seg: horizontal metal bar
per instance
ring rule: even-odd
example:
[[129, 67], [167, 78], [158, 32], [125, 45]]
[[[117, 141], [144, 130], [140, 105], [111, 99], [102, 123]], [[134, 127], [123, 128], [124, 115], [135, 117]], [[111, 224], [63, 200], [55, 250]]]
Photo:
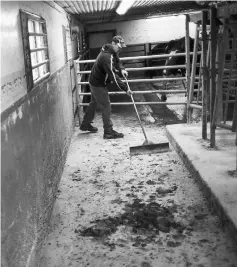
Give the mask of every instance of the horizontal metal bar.
[[41, 47], [43, 48], [38, 48], [30, 49], [30, 52], [34, 53], [32, 52], [34, 52], [46, 50], [49, 48], [47, 47]]
[[227, 79], [229, 78], [226, 79], [222, 79], [223, 82], [236, 81], [237, 81], [237, 77], [233, 77], [235, 78], [231, 78]]
[[[235, 103], [235, 100], [227, 100], [229, 101], [224, 100], [223, 103]], [[230, 96], [231, 98], [231, 95]]]
[[232, 72], [237, 72], [237, 69], [229, 69], [225, 68], [224, 71], [225, 72], [231, 71]]
[[230, 130], [232, 130], [232, 126], [230, 125], [228, 125], [224, 123], [216, 123], [216, 127], [217, 125], [218, 127]]
[[[178, 77], [176, 78], [164, 78], [148, 79], [132, 79], [127, 81], [130, 83], [142, 83], [140, 82], [147, 83], [151, 83], [161, 81], [177, 81], [186, 80], [186, 78], [184, 77]], [[85, 84], [89, 84], [89, 82], [79, 82], [77, 83], [82, 85]], [[125, 82], [125, 80], [121, 80], [124, 82]]]
[[[135, 102], [136, 105], [154, 105], [158, 104], [163, 105], [185, 105], [188, 103], [184, 102]], [[113, 102], [109, 104], [114, 105], [133, 105], [133, 103], [131, 102], [116, 102], [118, 103]], [[79, 106], [87, 106], [90, 104], [88, 103], [80, 103]]]
[[126, 63], [126, 66], [130, 64], [135, 64], [133, 63], [137, 64], [135, 63], [144, 64], [147, 62], [144, 60], [139, 60], [136, 62], [132, 62], [132, 61], [124, 63], [125, 65]]
[[131, 47], [144, 46], [144, 43], [139, 43], [135, 44], [126, 44], [126, 47]]
[[[159, 66], [147, 67], [131, 68], [127, 68], [125, 69], [129, 72], [130, 71], [134, 71], [149, 70], [164, 69], [171, 69], [182, 68], [186, 68], [186, 65], [173, 65], [171, 66]], [[79, 71], [76, 73], [81, 74], [88, 74], [92, 72], [90, 71]]]
[[[197, 101], [193, 101], [192, 104], [188, 105], [191, 107], [193, 106], [190, 105], [194, 105], [198, 104], [202, 105], [202, 101], [198, 101], [197, 103]], [[223, 101], [223, 103], [235, 103], [235, 100], [230, 100], [227, 102], [228, 101]], [[197, 110], [200, 106], [198, 105], [199, 107], [194, 106], [196, 107], [193, 108], [197, 108]]]
[[195, 104], [190, 104], [189, 107], [197, 109], [202, 110], [202, 106]]
[[[178, 53], [174, 54], [169, 54], [155, 55], [143, 56], [129, 57], [125, 57], [119, 59], [122, 61], [128, 61], [136, 59], [147, 59], [160, 58], [175, 57], [182, 56], [186, 56], [186, 53]], [[76, 60], [76, 63], [79, 64], [90, 63], [94, 63], [96, 59], [91, 59], [93, 60]], [[193, 55], [193, 52], [191, 52], [190, 55]], [[198, 54], [201, 54], [201, 52], [198, 52]]]
[[128, 51], [123, 51], [123, 52], [119, 54], [121, 55], [122, 54], [131, 53], [140, 52], [144, 52], [144, 49], [140, 50]]
[[[133, 94], [149, 94], [164, 93], [168, 94], [175, 93], [173, 94], [180, 93], [186, 93], [186, 90], [153, 90], [151, 91], [133, 91]], [[116, 92], [108, 92], [109, 95], [123, 95], [127, 93], [124, 91], [118, 91]], [[82, 96], [85, 95], [91, 95], [91, 93], [79, 93], [78, 95]]]
[[39, 63], [36, 65], [32, 66], [32, 69], [34, 69], [40, 66], [48, 63], [49, 61], [50, 60], [46, 60], [44, 61], [43, 61]]
[[47, 34], [43, 33], [29, 32], [29, 34], [28, 32], [29, 36], [47, 36]]

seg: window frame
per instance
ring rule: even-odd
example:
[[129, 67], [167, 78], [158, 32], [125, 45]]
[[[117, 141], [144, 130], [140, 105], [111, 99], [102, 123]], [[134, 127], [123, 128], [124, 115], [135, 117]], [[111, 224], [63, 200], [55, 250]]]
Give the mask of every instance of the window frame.
[[[44, 19], [40, 16], [24, 10], [20, 9], [20, 16], [22, 36], [24, 56], [25, 67], [27, 87], [28, 92], [32, 90], [33, 88], [46, 79], [50, 76], [50, 71], [48, 41], [47, 35], [46, 20]], [[31, 53], [39, 52], [40, 51], [45, 51], [45, 55], [46, 59], [34, 65], [32, 65], [32, 58]], [[30, 38], [31, 36], [38, 37], [44, 37], [44, 46], [42, 47], [37, 47], [37, 43], [35, 48], [31, 48], [30, 45]], [[31, 20], [35, 22], [38, 22], [42, 24], [42, 33], [33, 32], [29, 31], [29, 27], [28, 23], [30, 19]], [[42, 75], [34, 81], [33, 74], [33, 70], [38, 68], [44, 65], [48, 66], [47, 67], [47, 71], [46, 73]]]
[[[73, 52], [72, 49], [72, 40], [70, 28], [68, 27], [63, 26], [63, 31], [64, 47], [65, 63], [67, 63], [69, 61], [73, 59], [72, 52]], [[68, 32], [69, 34], [70, 44], [71, 50], [68, 50], [67, 35]], [[71, 57], [68, 56], [69, 53], [71, 53]]]

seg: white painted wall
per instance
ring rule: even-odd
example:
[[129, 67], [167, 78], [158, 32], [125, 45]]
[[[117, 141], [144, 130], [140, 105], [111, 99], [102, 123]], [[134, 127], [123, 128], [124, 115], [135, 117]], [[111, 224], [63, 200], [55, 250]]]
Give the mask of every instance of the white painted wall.
[[[176, 16], [157, 18], [128, 21], [112, 23], [100, 24], [96, 24], [87, 26], [87, 32], [108, 30], [109, 29], [117, 29], [117, 34], [122, 35], [124, 39], [127, 44], [136, 44], [141, 43], [156, 42], [167, 41], [185, 36], [185, 15]], [[194, 38], [194, 23], [190, 23], [190, 36]]]
[[[1, 101], [1, 109], [2, 111], [9, 107], [22, 97], [27, 93], [27, 89], [25, 77], [25, 70], [21, 31], [19, 10], [22, 9], [34, 13], [43, 17], [46, 21], [48, 37], [50, 68], [52, 74], [62, 67], [65, 63], [62, 26], [68, 27], [69, 24], [66, 12], [57, 5], [52, 2], [26, 1], [5, 1], [1, 3]], [[73, 44], [72, 48], [76, 48]]]

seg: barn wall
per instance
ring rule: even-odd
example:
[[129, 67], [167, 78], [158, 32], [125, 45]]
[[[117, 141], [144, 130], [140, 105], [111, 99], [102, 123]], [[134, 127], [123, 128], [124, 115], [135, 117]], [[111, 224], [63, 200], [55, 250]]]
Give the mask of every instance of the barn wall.
[[[185, 36], [185, 15], [181, 15], [177, 16], [158, 18], [148, 19], [128, 21], [112, 23], [99, 24], [99, 23], [87, 26], [86, 29], [87, 32], [100, 31], [112, 29], [117, 29], [117, 34], [122, 35], [125, 40], [126, 44], [134, 44], [154, 42], [160, 42], [167, 41]], [[190, 34], [193, 38], [193, 22], [190, 25]]]
[[[62, 26], [68, 26], [68, 21], [66, 13], [52, 2], [1, 2], [1, 15], [2, 19], [1, 32], [1, 90], [2, 100], [1, 123], [1, 200], [2, 214], [1, 223], [2, 227], [1, 250], [2, 266], [14, 267], [37, 266], [38, 252], [46, 232], [58, 186], [62, 173], [73, 128], [72, 93], [70, 63], [65, 62], [62, 30]], [[20, 22], [19, 9], [23, 9], [39, 15], [46, 19], [48, 39], [51, 76], [27, 93]], [[72, 53], [76, 56], [76, 50]]]
[[[1, 8], [2, 25], [1, 28], [1, 61], [3, 64], [1, 70], [1, 109], [3, 111], [15, 103], [19, 99], [27, 94], [27, 89], [26, 85], [24, 60], [20, 19], [19, 9], [21, 9], [34, 13], [43, 17], [46, 21], [50, 62], [50, 69], [51, 73], [55, 72], [65, 64], [63, 34], [62, 26], [68, 27], [69, 23], [65, 11], [52, 2], [44, 3], [46, 2], [32, 1], [9, 1], [2, 3]], [[76, 56], [75, 47], [76, 41], [72, 41], [73, 52], [73, 56]]]

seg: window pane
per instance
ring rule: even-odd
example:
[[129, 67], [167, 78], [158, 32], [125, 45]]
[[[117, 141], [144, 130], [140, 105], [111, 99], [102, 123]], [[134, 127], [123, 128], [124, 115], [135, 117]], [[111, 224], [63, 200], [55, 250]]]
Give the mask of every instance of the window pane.
[[39, 67], [39, 73], [40, 77], [44, 75], [44, 66], [43, 65]]
[[46, 60], [45, 50], [43, 50], [41, 51], [42, 57], [43, 62], [45, 60]]
[[34, 53], [31, 53], [31, 62], [32, 66], [36, 65], [38, 62], [37, 61], [37, 57], [36, 52], [32, 52]]
[[30, 36], [29, 39], [30, 45], [30, 49], [36, 48], [36, 40], [34, 36]]
[[43, 47], [46, 47], [47, 45], [47, 40], [45, 35], [43, 38], [42, 36]]
[[43, 60], [42, 55], [42, 51], [37, 51], [37, 59], [38, 63], [42, 62]]
[[29, 32], [34, 32], [34, 24], [32, 20], [28, 20], [28, 26]]
[[36, 38], [36, 46], [37, 48], [42, 47], [41, 42], [42, 44], [42, 39], [41, 41], [42, 37], [38, 36]]
[[35, 32], [37, 33], [41, 32], [39, 30], [39, 22], [38, 21], [34, 21], [35, 27]]
[[42, 33], [43, 33], [43, 24], [41, 23], [39, 23], [39, 32]]
[[39, 77], [39, 73], [38, 68], [37, 68], [33, 70], [33, 79], [34, 81], [38, 79]]

